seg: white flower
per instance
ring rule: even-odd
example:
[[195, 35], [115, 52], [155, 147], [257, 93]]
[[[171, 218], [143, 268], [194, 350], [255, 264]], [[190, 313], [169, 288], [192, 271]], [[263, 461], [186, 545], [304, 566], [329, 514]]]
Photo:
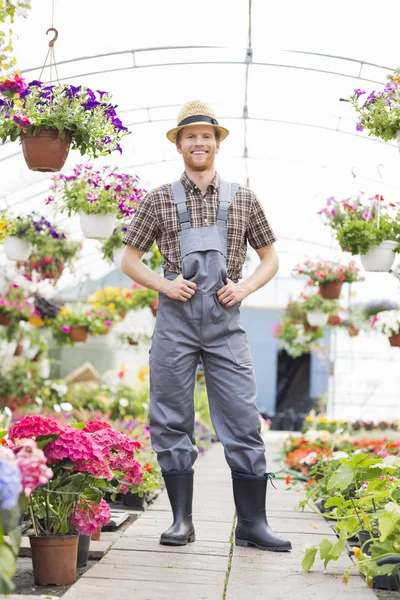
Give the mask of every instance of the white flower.
[[304, 464], [311, 465], [314, 463], [314, 459], [316, 459], [318, 455], [317, 454], [316, 452], [312, 452], [310, 453], [299, 461], [300, 464]]
[[119, 403], [120, 406], [125, 408], [126, 407], [129, 405], [129, 400], [125, 398], [120, 398]]
[[63, 402], [65, 403], [60, 403], [60, 406], [63, 411], [69, 411], [73, 410], [73, 408], [72, 404], [68, 402]]
[[343, 451], [337, 451], [332, 453], [332, 459], [348, 458], [348, 453], [347, 453]]

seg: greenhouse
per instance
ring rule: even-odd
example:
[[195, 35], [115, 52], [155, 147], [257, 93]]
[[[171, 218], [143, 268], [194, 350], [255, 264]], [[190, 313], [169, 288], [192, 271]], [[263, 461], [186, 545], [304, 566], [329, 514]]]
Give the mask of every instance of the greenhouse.
[[396, 37], [387, 25], [400, 17], [399, 3], [336, 3], [248, 0], [206, 0], [198, 7], [182, 1], [0, 0], [0, 597], [11, 600], [32, 598], [174, 600], [304, 599], [400, 599], [400, 272], [400, 75]]

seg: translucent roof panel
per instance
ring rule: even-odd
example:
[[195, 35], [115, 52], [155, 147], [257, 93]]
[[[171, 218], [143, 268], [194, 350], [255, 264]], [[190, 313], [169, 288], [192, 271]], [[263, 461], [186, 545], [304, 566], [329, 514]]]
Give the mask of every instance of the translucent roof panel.
[[[180, 156], [164, 134], [174, 125], [180, 108], [188, 99], [203, 99], [214, 106], [219, 121], [231, 131], [218, 154], [217, 167], [224, 178], [250, 185], [259, 196], [278, 236], [282, 270], [274, 283], [254, 297], [258, 303], [279, 303], [298, 285], [288, 279], [292, 266], [306, 256], [340, 257], [338, 246], [316, 214], [329, 195], [346, 196], [361, 189], [368, 194], [383, 193], [390, 199], [400, 200], [399, 157], [395, 142], [384, 143], [355, 130], [356, 119], [350, 105], [341, 101], [357, 87], [370, 91], [384, 85], [387, 72], [396, 67], [397, 37], [388, 33], [388, 13], [392, 22], [397, 22], [400, 12], [397, 0], [388, 0], [383, 11], [375, 10], [371, 1], [361, 5], [340, 0], [331, 7], [313, 0], [305, 4], [292, 0], [273, 4], [260, 0], [205, 0], [196, 9], [183, 0], [140, 2], [136, 0], [84, 0], [34, 0], [27, 19], [18, 19], [14, 25], [16, 59], [26, 79], [37, 79], [47, 51], [46, 30], [54, 24], [60, 34], [55, 46], [59, 79], [112, 92], [120, 117], [132, 133], [122, 141], [123, 154], [97, 159], [96, 166], [111, 164], [138, 176], [145, 190], [179, 177], [183, 168]], [[52, 175], [28, 171], [19, 145], [8, 143], [0, 147], [0, 209], [7, 206], [16, 213], [34, 210], [50, 216], [65, 227], [75, 239], [83, 240], [82, 258], [74, 275], [65, 273], [57, 286], [63, 287], [88, 276], [97, 277], [111, 270], [101, 259], [101, 243], [83, 239], [78, 219], [55, 214], [44, 204]], [[70, 152], [63, 173], [86, 161], [78, 152]], [[397, 284], [393, 278], [385, 279], [388, 292]], [[50, 69], [45, 70], [44, 79], [50, 80]], [[0, 249], [0, 263], [6, 264]]]

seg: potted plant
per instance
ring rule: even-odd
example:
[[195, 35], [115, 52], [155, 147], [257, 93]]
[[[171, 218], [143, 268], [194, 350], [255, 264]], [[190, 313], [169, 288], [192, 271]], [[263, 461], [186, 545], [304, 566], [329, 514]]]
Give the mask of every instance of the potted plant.
[[144, 507], [145, 500], [150, 498], [160, 486], [162, 479], [161, 470], [154, 456], [154, 453], [144, 453], [139, 451], [137, 455], [138, 460], [143, 463], [143, 477], [141, 483], [136, 483], [131, 486], [128, 492], [123, 495], [123, 502], [124, 506], [128, 506], [135, 509], [144, 510], [145, 506]]
[[322, 214], [326, 224], [330, 226], [334, 231], [341, 248], [345, 252], [349, 252], [354, 255], [360, 255], [362, 263], [366, 271], [388, 271], [393, 263], [400, 239], [400, 225], [398, 215], [398, 206], [393, 203], [386, 203], [382, 195], [376, 195], [366, 200], [363, 193], [343, 200], [337, 200], [333, 197], [328, 198], [326, 205], [318, 214]]
[[[110, 263], [114, 262], [118, 269], [120, 268], [122, 256], [125, 246], [122, 240], [128, 228], [127, 224], [119, 223], [116, 227], [111, 235], [103, 245], [101, 249], [103, 253], [103, 259]], [[151, 249], [143, 255], [142, 262], [152, 270], [158, 273], [162, 271], [161, 270], [163, 259], [155, 242]]]
[[73, 345], [74, 342], [85, 342], [89, 334], [94, 336], [103, 335], [114, 325], [114, 321], [118, 321], [118, 316], [114, 313], [112, 321], [109, 317], [111, 313], [110, 310], [97, 310], [85, 311], [81, 309], [74, 310], [64, 307], [62, 307], [57, 316], [51, 323], [50, 327], [55, 341], [61, 345]]
[[373, 327], [378, 330], [384, 335], [388, 336], [389, 342], [391, 346], [400, 347], [400, 310], [392, 310], [388, 311], [383, 311], [378, 314], [375, 318]]
[[324, 336], [322, 331], [319, 327], [314, 331], [306, 331], [304, 325], [300, 323], [294, 323], [290, 320], [284, 319], [282, 322], [274, 326], [273, 331], [274, 337], [281, 341], [283, 350], [284, 348], [288, 354], [294, 358], [301, 356], [303, 354], [307, 354], [318, 348], [318, 341]]
[[24, 290], [15, 284], [12, 284], [8, 291], [4, 294], [0, 296], [0, 325], [7, 326], [11, 325], [14, 321], [26, 321], [36, 316], [37, 312], [34, 307], [33, 302], [26, 297]]
[[128, 132], [119, 119], [111, 102], [112, 98], [109, 93], [101, 91], [94, 92], [85, 86], [75, 86], [68, 84], [47, 85], [36, 80], [29, 83], [22, 99], [15, 100], [7, 97], [0, 102], [0, 138], [3, 142], [20, 140], [27, 165], [31, 170], [45, 172], [57, 172], [63, 167], [70, 148], [79, 150], [81, 154], [95, 158], [107, 155], [115, 150], [122, 151], [119, 143]]
[[31, 282], [35, 276], [36, 281], [50, 280], [55, 284], [62, 274], [65, 266], [72, 268], [73, 260], [77, 258], [78, 253], [82, 246], [81, 243], [69, 240], [66, 234], [53, 225], [44, 217], [34, 212], [29, 215], [32, 219], [32, 224], [35, 233], [31, 237], [33, 249], [28, 261], [18, 261], [17, 266], [19, 271]]
[[393, 74], [387, 75], [388, 82], [383, 90], [378, 92], [373, 91], [368, 95], [362, 89], [355, 89], [354, 92], [347, 101], [350, 102], [358, 116], [358, 121], [356, 125], [357, 131], [367, 130], [368, 134], [384, 140], [385, 142], [396, 139], [399, 144], [400, 118], [400, 70], [396, 69]]
[[365, 280], [360, 274], [360, 270], [355, 265], [354, 260], [347, 265], [343, 265], [333, 261], [328, 261], [316, 260], [314, 261], [308, 260], [301, 264], [296, 266], [293, 271], [293, 276], [308, 277], [308, 285], [318, 285], [321, 296], [326, 299], [339, 299], [341, 292], [343, 283], [351, 283]]
[[68, 176], [61, 175], [54, 176], [50, 194], [45, 204], [52, 204], [62, 212], [67, 212], [68, 216], [79, 213], [82, 230], [85, 237], [97, 239], [106, 239], [111, 235], [114, 229], [116, 219], [125, 219], [133, 215], [139, 203], [145, 194], [144, 190], [138, 187], [139, 177], [118, 172], [117, 168], [106, 166], [99, 170], [95, 170], [92, 165], [76, 165], [72, 174]]
[[4, 249], [6, 257], [10, 260], [19, 261], [27, 261], [32, 251], [32, 245], [36, 237], [36, 235], [31, 215], [21, 215], [13, 219], [13, 225], [11, 233], [4, 240]]
[[302, 307], [306, 314], [308, 323], [312, 326], [316, 326], [321, 327], [327, 324], [329, 319], [329, 316], [338, 312], [339, 308], [338, 302], [335, 300], [328, 300], [323, 298], [320, 294], [317, 293], [310, 296], [303, 295], [304, 299]]
[[22, 362], [14, 362], [8, 365], [4, 365], [0, 370], [0, 407], [6, 406], [13, 412], [23, 407], [36, 404], [35, 398], [39, 396], [41, 392], [43, 384], [40, 374], [40, 368], [38, 364], [27, 361]]
[[134, 292], [133, 301], [134, 310], [139, 310], [146, 307], [149, 307], [153, 315], [156, 316], [158, 308], [158, 294], [156, 291], [148, 289], [134, 282], [132, 288]]
[[118, 314], [121, 318], [125, 318], [126, 314], [129, 310], [138, 310], [135, 292], [127, 288], [119, 288], [107, 287], [97, 291], [93, 295], [88, 298], [88, 302], [96, 309], [103, 309], [110, 310]]

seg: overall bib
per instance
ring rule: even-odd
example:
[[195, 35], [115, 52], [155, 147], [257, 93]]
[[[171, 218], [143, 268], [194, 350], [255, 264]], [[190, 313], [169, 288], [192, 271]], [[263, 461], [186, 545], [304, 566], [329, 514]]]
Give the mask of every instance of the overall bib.
[[[247, 336], [241, 325], [239, 304], [226, 308], [218, 302], [217, 292], [226, 284], [227, 226], [228, 209], [240, 186], [221, 181], [219, 193], [219, 207], [215, 226], [191, 228], [184, 187], [179, 180], [172, 184], [173, 197], [176, 204], [181, 227], [179, 235], [183, 278], [197, 284], [195, 295], [186, 302], [172, 299], [161, 293], [150, 353], [150, 427], [152, 444], [163, 473], [190, 473], [198, 454], [194, 437], [195, 414], [193, 397], [197, 364], [200, 356], [203, 363], [211, 417], [217, 435], [223, 445], [228, 466], [240, 477], [257, 479], [265, 477], [266, 467], [264, 443], [260, 435], [259, 413], [256, 404], [256, 381]], [[176, 273], [166, 272], [165, 277], [172, 280], [178, 277]]]

